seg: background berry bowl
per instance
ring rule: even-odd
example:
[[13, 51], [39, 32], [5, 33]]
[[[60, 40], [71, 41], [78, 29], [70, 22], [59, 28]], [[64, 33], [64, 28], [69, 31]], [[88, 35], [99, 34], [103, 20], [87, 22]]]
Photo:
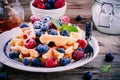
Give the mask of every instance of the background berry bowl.
[[30, 3], [30, 7], [32, 14], [33, 15], [34, 15], [41, 18], [42, 17], [47, 16], [51, 16], [53, 18], [58, 18], [59, 16], [63, 16], [65, 13], [67, 6], [67, 2], [65, 2], [65, 5], [63, 7], [55, 9], [41, 9], [34, 6], [33, 5], [34, 0], [32, 0]]

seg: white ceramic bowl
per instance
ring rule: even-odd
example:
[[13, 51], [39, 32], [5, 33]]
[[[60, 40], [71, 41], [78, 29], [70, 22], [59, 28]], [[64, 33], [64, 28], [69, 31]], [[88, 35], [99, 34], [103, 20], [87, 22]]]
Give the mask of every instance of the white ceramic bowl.
[[49, 9], [51, 10], [44, 9], [40, 9], [33, 6], [32, 4], [34, 0], [32, 0], [30, 3], [30, 8], [33, 16], [34, 15], [40, 17], [40, 18], [46, 16], [51, 16], [53, 18], [58, 18], [59, 16], [63, 16], [65, 13], [67, 5], [66, 1], [65, 4], [63, 7], [56, 9]]

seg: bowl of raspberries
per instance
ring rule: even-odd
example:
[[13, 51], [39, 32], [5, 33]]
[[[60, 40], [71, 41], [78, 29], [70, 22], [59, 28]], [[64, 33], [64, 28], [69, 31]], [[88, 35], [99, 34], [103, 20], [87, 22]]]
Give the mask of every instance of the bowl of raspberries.
[[66, 0], [32, 0], [30, 4], [30, 8], [32, 13], [32, 15], [34, 15], [41, 18], [42, 17], [47, 16], [51, 16], [53, 18], [58, 18], [59, 16], [63, 16], [64, 15], [66, 10], [67, 4], [65, 1]]

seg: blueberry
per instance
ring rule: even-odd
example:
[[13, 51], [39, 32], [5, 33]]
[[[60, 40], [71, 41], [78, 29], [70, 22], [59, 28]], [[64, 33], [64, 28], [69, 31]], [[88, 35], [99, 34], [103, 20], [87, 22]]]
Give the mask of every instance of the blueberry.
[[3, 65], [0, 61], [0, 70], [2, 70], [3, 69]]
[[28, 23], [23, 22], [22, 24], [21, 22], [20, 28], [23, 28], [30, 27], [26, 24]]
[[44, 33], [40, 30], [35, 33], [37, 37], [39, 37]]
[[57, 31], [54, 29], [50, 29], [48, 32], [48, 34], [53, 35], [57, 35]]
[[43, 54], [47, 52], [49, 48], [48, 49], [48, 45], [44, 44], [39, 44], [36, 48], [37, 51], [41, 54]]
[[66, 30], [64, 30], [59, 33], [63, 36], [69, 36], [69, 32]]
[[46, 23], [50, 21], [51, 21], [52, 18], [50, 16], [46, 16], [42, 18], [43, 21], [41, 22]]
[[84, 75], [84, 78], [88, 80], [90, 80], [93, 76], [94, 75], [90, 72], [86, 72]]
[[105, 56], [105, 60], [107, 61], [111, 61], [114, 60], [115, 57], [113, 53], [107, 53]]
[[41, 64], [39, 59], [35, 58], [33, 58], [32, 61], [32, 66], [37, 67], [39, 67]]
[[50, 47], [54, 47], [55, 45], [55, 43], [51, 41], [52, 42], [49, 42], [48, 46]]
[[52, 7], [50, 3], [45, 3], [46, 9], [52, 9]]
[[27, 66], [30, 65], [30, 60], [26, 58], [25, 57], [22, 61], [23, 64]]
[[42, 31], [47, 31], [49, 28], [49, 26], [44, 24], [41, 28]]
[[61, 27], [62, 25], [62, 20], [60, 19], [58, 19], [58, 21], [60, 25]]
[[19, 54], [21, 54], [17, 51], [12, 51], [9, 53], [9, 57], [12, 59], [17, 58], [19, 58]]
[[41, 27], [41, 25], [37, 23], [33, 25], [33, 28], [36, 29], [40, 29]]
[[60, 61], [60, 65], [63, 66], [64, 66], [70, 63], [70, 59], [68, 58], [61, 58]]
[[39, 21], [35, 21], [34, 24], [41, 24], [41, 22]]
[[48, 3], [53, 4], [55, 3], [55, 0], [48, 0]]
[[78, 47], [76, 50], [85, 51], [80, 47]]
[[82, 19], [82, 18], [79, 14], [76, 18], [76, 21], [81, 21]]
[[0, 72], [0, 80], [8, 80], [8, 74], [5, 72]]
[[58, 48], [58, 50], [57, 51], [61, 53], [65, 53], [65, 52], [64, 48]]

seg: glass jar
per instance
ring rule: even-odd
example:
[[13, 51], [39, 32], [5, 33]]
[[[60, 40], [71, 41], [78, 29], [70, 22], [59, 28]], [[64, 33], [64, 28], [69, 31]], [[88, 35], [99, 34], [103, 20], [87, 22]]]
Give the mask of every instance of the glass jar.
[[92, 18], [97, 29], [98, 30], [101, 32], [109, 34], [120, 34], [120, 0], [94, 0], [95, 2], [92, 8]]
[[21, 6], [19, 1], [17, 0], [0, 0], [0, 32], [6, 31], [18, 26], [23, 22], [24, 18], [24, 10], [22, 6]]

